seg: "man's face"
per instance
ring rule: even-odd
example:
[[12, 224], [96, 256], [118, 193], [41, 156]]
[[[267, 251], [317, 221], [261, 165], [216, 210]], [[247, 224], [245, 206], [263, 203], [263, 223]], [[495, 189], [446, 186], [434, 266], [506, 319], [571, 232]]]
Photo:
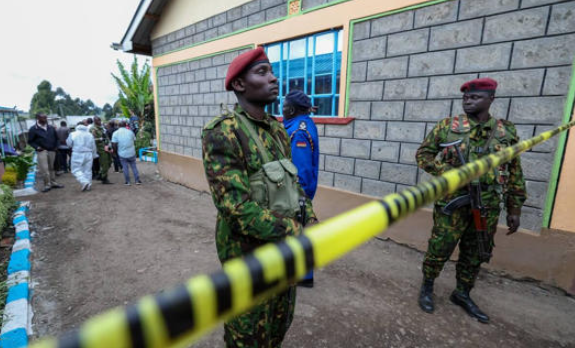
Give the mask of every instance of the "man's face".
[[94, 124], [97, 126], [101, 126], [101, 119], [98, 117], [94, 117]]
[[466, 114], [478, 114], [485, 111], [489, 110], [490, 106], [494, 100], [494, 96], [487, 92], [467, 92], [463, 94], [462, 103], [463, 109]]
[[269, 63], [261, 63], [252, 67], [243, 74], [241, 78], [238, 78], [235, 85], [236, 91], [241, 92], [246, 100], [255, 104], [266, 105], [275, 101], [279, 93], [279, 86], [276, 78]]
[[284, 118], [288, 118], [292, 116], [292, 112], [293, 108], [292, 107], [287, 100], [288, 99], [284, 99], [282, 110], [282, 114]]
[[39, 115], [38, 117], [37, 115], [37, 120], [38, 124], [42, 125], [46, 125], [47, 123], [47, 115]]

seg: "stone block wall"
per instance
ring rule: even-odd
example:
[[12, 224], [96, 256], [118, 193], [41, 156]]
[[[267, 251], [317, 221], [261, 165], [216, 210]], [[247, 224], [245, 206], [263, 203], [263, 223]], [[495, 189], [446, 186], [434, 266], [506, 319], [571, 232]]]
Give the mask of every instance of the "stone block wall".
[[157, 77], [158, 85], [158, 100], [160, 123], [160, 139], [161, 149], [170, 152], [194, 157], [200, 159], [202, 158], [201, 132], [204, 125], [221, 112], [221, 102], [231, 107], [236, 101], [235, 95], [225, 90], [224, 81], [228, 66], [233, 59], [247, 50], [240, 50], [159, 68]]
[[[355, 192], [378, 196], [397, 191], [426, 179], [426, 175], [417, 169], [414, 158], [417, 147], [439, 119], [462, 112], [459, 87], [465, 81], [479, 77], [491, 77], [501, 83], [491, 112], [495, 117], [507, 119], [515, 123], [521, 139], [529, 138], [561, 123], [575, 52], [575, 1], [523, 0], [452, 0], [444, 3], [357, 23], [354, 27], [351, 78], [348, 115], [358, 119], [345, 127], [328, 125], [320, 128], [321, 170], [319, 183]], [[529, 197], [524, 210], [522, 226], [537, 231], [541, 226], [542, 216], [556, 145], [556, 139], [537, 147], [522, 156]]]

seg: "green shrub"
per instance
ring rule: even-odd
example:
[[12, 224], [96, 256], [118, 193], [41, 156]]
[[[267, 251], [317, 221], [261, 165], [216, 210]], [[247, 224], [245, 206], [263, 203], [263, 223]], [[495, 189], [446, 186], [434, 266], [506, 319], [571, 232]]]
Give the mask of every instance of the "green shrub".
[[137, 137], [135, 141], [136, 153], [138, 154], [139, 149], [143, 148], [150, 147], [151, 143], [152, 135], [149, 133], [145, 131], [139, 131]]
[[23, 180], [27, 177], [28, 169], [33, 165], [32, 160], [27, 158], [24, 156], [12, 156], [3, 158], [5, 165], [9, 167], [16, 167], [17, 179], [19, 180]]
[[1, 181], [2, 183], [11, 187], [15, 187], [17, 183], [18, 179], [17, 178], [17, 174], [15, 171], [11, 170], [6, 170], [3, 175], [2, 174]]
[[[0, 232], [2, 232], [6, 226], [10, 223], [10, 219], [13, 211], [16, 205], [16, 203], [12, 191], [10, 187], [4, 184], [0, 184]], [[12, 174], [15, 179], [14, 172]]]

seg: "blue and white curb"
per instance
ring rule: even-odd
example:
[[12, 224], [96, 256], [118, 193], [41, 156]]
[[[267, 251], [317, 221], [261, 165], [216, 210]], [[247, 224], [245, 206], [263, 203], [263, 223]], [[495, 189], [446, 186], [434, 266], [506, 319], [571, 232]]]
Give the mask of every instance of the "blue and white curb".
[[26, 214], [29, 208], [29, 202], [22, 202], [14, 214], [13, 221], [16, 232], [15, 240], [7, 271], [8, 277], [7, 281], [8, 291], [3, 317], [3, 324], [0, 334], [0, 348], [9, 348], [26, 347], [28, 344], [28, 335], [31, 334], [31, 310], [30, 306], [31, 290], [30, 286], [31, 252], [30, 234], [28, 221]]
[[24, 182], [24, 189], [14, 190], [13, 193], [15, 197], [25, 196], [30, 195], [36, 194], [37, 192], [34, 187], [36, 179], [37, 158], [37, 154], [34, 154], [33, 161], [34, 164], [30, 167], [26, 178]]

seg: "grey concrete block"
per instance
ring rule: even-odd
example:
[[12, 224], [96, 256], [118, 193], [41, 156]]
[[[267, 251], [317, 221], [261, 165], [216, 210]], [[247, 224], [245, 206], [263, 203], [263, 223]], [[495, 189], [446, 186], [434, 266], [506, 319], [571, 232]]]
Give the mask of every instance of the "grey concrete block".
[[386, 140], [408, 142], [412, 142], [419, 143], [424, 140], [425, 130], [425, 123], [407, 122], [388, 122]]
[[321, 171], [325, 170], [325, 159], [326, 155], [319, 155], [319, 158], [318, 169]]
[[371, 120], [402, 120], [404, 111], [404, 101], [389, 101], [387, 102], [373, 102], [371, 106]]
[[226, 35], [232, 32], [233, 32], [233, 24], [231, 23], [227, 23], [217, 28], [218, 32], [217, 33], [218, 37]]
[[203, 33], [205, 33], [205, 40], [209, 40], [214, 39], [218, 36], [218, 28], [213, 28], [208, 30], [207, 30]]
[[551, 18], [548, 30], [548, 34], [555, 34], [571, 32], [575, 32], [575, 2], [571, 1], [566, 3], [556, 5], [552, 7]]
[[525, 205], [538, 208], [544, 208], [545, 204], [546, 196], [547, 196], [548, 184], [542, 182], [526, 181], [526, 189], [528, 194], [526, 199]]
[[383, 121], [368, 121], [358, 120], [354, 122], [354, 130], [353, 137], [357, 139], [385, 140], [386, 127], [386, 123]]
[[325, 128], [325, 132], [326, 136], [330, 137], [351, 138], [353, 137], [353, 123], [350, 123], [346, 125], [326, 125]]
[[415, 28], [434, 25], [442, 24], [452, 22], [457, 20], [458, 1], [448, 1], [443, 3], [435, 5], [422, 8], [415, 11]]
[[328, 0], [302, 0], [302, 6], [301, 4], [302, 10], [306, 10], [319, 6], [323, 5], [329, 2]]
[[476, 47], [461, 49], [457, 50], [457, 61], [455, 69], [455, 73], [476, 72], [498, 70], [503, 70], [508, 68], [510, 61], [512, 43], [501, 43], [503, 44], [487, 45]]
[[217, 78], [217, 73], [216, 68], [212, 68], [207, 68], [205, 71], [205, 76], [207, 80], [212, 80]]
[[553, 153], [544, 153], [526, 152], [521, 155], [521, 162], [525, 179], [527, 180], [542, 181], [546, 182], [549, 180], [553, 164]]
[[334, 183], [334, 187], [344, 190], [353, 192], [360, 193], [361, 189], [361, 178], [350, 175], [340, 174], [335, 174]]
[[380, 161], [359, 160], [355, 160], [355, 168], [354, 175], [357, 176], [369, 178], [374, 179], [378, 179], [380, 172]]
[[259, 11], [260, 11], [261, 7], [260, 0], [256, 0], [254, 1], [250, 1], [242, 5], [242, 17], [247, 17]]
[[325, 136], [325, 125], [323, 124], [316, 124], [316, 127], [318, 136]]
[[366, 39], [370, 37], [370, 21], [366, 21], [354, 24], [353, 29], [353, 39], [354, 41]]
[[350, 100], [381, 100], [383, 92], [383, 82], [369, 82], [365, 83], [350, 83], [349, 96]]
[[462, 75], [439, 76], [431, 77], [430, 81], [428, 98], [461, 98], [460, 86], [464, 83], [470, 80], [477, 78], [478, 74], [460, 74]]
[[224, 87], [224, 81], [222, 80], [215, 80], [210, 82], [210, 92], [221, 92], [225, 90]]
[[[371, 144], [369, 140], [344, 139], [342, 139], [341, 144], [341, 156], [353, 157], [360, 159], [370, 159], [370, 148]], [[321, 150], [321, 144], [320, 147]]]
[[415, 185], [417, 176], [417, 167], [413, 165], [408, 165], [396, 163], [381, 162], [381, 169], [380, 180], [388, 182], [392, 182], [404, 184], [409, 185]]
[[460, 8], [459, 19], [466, 19], [484, 16], [508, 11], [516, 9], [519, 7], [519, 0], [460, 0]]
[[210, 82], [208, 81], [204, 81], [200, 83], [200, 93], [205, 93], [210, 91]]
[[417, 164], [415, 156], [416, 156], [416, 152], [419, 147], [419, 144], [402, 143], [401, 145], [400, 154], [400, 163], [416, 165]]
[[517, 132], [517, 136], [518, 136], [520, 140], [525, 140], [530, 138], [534, 136], [534, 131], [535, 127], [530, 125], [515, 125], [515, 127]]
[[213, 15], [212, 24], [215, 28], [216, 27], [220, 26], [226, 23], [227, 19], [227, 15], [226, 12], [224, 12], [214, 16]]
[[353, 174], [354, 170], [355, 160], [352, 158], [347, 158], [336, 156], [325, 156], [325, 170], [332, 172], [346, 174]]
[[385, 50], [386, 52], [387, 36], [353, 42], [353, 46], [352, 61], [354, 62], [384, 58], [386, 54]]
[[557, 2], [557, 0], [522, 0], [521, 7], [524, 8], [533, 7]]
[[320, 170], [318, 174], [318, 184], [320, 185], [329, 186], [333, 186], [334, 182], [334, 173], [322, 171]]
[[564, 65], [568, 65], [572, 64], [573, 57], [575, 54], [575, 34], [543, 38], [516, 42], [514, 48], [511, 67], [514, 69], [545, 66]]
[[326, 154], [339, 155], [341, 139], [337, 138], [321, 137], [319, 139], [319, 145], [320, 151], [322, 154]]
[[534, 70], [527, 70], [511, 71], [484, 73], [480, 74], [480, 77], [489, 77], [498, 81], [497, 96], [539, 96], [543, 82], [544, 69], [536, 69]]
[[196, 34], [195, 34], [192, 39], [193, 43], [196, 44], [205, 41], [205, 32], [201, 32]]
[[572, 68], [573, 67], [567, 66], [566, 67], [550, 68], [547, 69], [543, 90], [543, 95], [566, 95], [569, 89], [569, 85], [571, 80]]
[[227, 16], [226, 15], [227, 22], [232, 22], [242, 17], [242, 10], [241, 6], [239, 6], [229, 10], [226, 12]]
[[207, 68], [212, 66], [212, 59], [210, 58], [204, 58], [199, 61], [201, 69], [202, 68]]
[[257, 26], [255, 25], [263, 24], [266, 20], [265, 15], [265, 11], [261, 11], [248, 16], [248, 27]]
[[248, 27], [248, 21], [247, 17], [242, 17], [244, 18], [240, 18], [232, 22], [232, 31], [237, 31], [242, 30]]
[[196, 60], [189, 62], [189, 67], [190, 71], [196, 70], [200, 68], [200, 62], [199, 60]]
[[228, 65], [221, 65], [216, 67], [217, 73], [217, 78], [221, 79], [225, 79], [225, 77], [227, 73]]
[[525, 205], [522, 209], [521, 223], [521, 227], [531, 231], [540, 232], [542, 227], [543, 215], [543, 210], [526, 206]]
[[384, 95], [384, 99], [389, 100], [423, 99], [427, 98], [426, 97], [428, 82], [428, 78], [412, 78], [410, 79], [394, 80], [390, 81], [386, 81], [385, 86]]
[[409, 66], [409, 76], [426, 76], [446, 74], [452, 73], [454, 69], [455, 59], [455, 51], [443, 51], [437, 52], [425, 53], [411, 56]]
[[371, 37], [379, 36], [402, 31], [408, 30], [413, 28], [413, 19], [414, 15], [413, 11], [405, 11], [396, 14], [382, 17], [375, 19], [371, 21]]
[[367, 62], [360, 62], [352, 64], [351, 79], [352, 82], [362, 82], [366, 81], [367, 67]]
[[266, 21], [269, 21], [284, 17], [287, 15], [287, 6], [284, 4], [277, 6], [266, 10], [265, 13]]
[[451, 100], [439, 100], [435, 101], [431, 100], [425, 101], [406, 101], [406, 108], [404, 118], [405, 121], [425, 121], [423, 122], [437, 121], [450, 116], [451, 108]]
[[509, 120], [515, 123], [520, 124], [557, 125], [561, 123], [563, 115], [563, 107], [565, 99], [564, 97], [535, 97], [531, 98], [516, 98], [512, 99]]
[[408, 57], [401, 57], [397, 58], [391, 58], [380, 60], [369, 61], [367, 65], [367, 80], [377, 80], [406, 77], [407, 75]]
[[488, 43], [515, 40], [530, 38], [544, 35], [546, 30], [549, 8], [544, 7], [513, 12], [505, 14], [487, 18], [485, 24], [483, 42]]
[[[534, 147], [532, 150], [536, 152], [550, 152], [555, 153], [556, 148], [557, 150], [558, 144], [559, 136], [555, 136], [543, 143]], [[548, 131], [555, 128], [555, 126], [537, 126], [535, 129], [535, 134], [538, 135], [546, 131]]]
[[428, 51], [427, 50], [429, 35], [429, 29], [422, 29], [389, 35], [387, 49], [387, 55], [392, 56], [416, 53]]
[[481, 38], [481, 33], [483, 26], [483, 22], [480, 18], [475, 20], [472, 20], [454, 23], [432, 28], [431, 33], [430, 46], [430, 50], [437, 50], [462, 47], [468, 46], [479, 45]]
[[395, 192], [395, 188], [396, 184], [387, 182], [377, 181], [379, 180], [362, 179], [362, 193], [371, 196], [381, 198], [387, 195]]
[[371, 103], [369, 102], [349, 102], [348, 112], [347, 116], [352, 117], [354, 117], [360, 119], [369, 119], [370, 117], [370, 111]]
[[285, 8], [286, 6], [286, 1], [284, 0], [261, 0], [261, 9], [265, 9], [276, 6], [281, 5], [283, 5]]

